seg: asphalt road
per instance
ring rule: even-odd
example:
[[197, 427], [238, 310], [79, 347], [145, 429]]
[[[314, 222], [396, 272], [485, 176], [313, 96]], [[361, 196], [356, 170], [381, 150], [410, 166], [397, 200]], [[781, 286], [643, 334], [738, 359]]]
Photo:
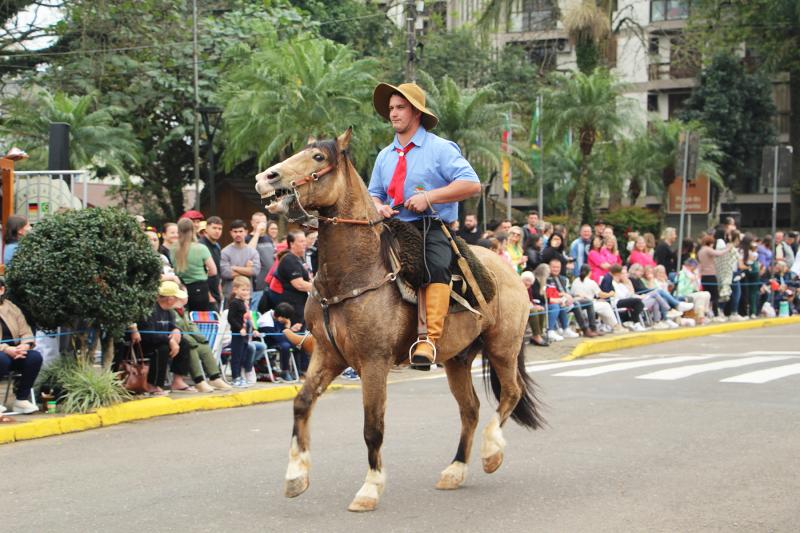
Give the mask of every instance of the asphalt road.
[[[322, 397], [312, 418], [312, 465], [310, 490], [297, 499], [287, 500], [281, 494], [290, 436], [291, 402], [162, 418], [66, 436], [0, 446], [2, 486], [0, 531], [62, 532], [241, 531], [501, 531], [505, 532], [702, 531], [797, 531], [800, 526], [800, 367], [800, 326], [785, 326], [663, 344], [569, 363], [535, 361], [529, 368], [540, 386], [550, 427], [533, 433], [510, 423], [506, 426], [506, 461], [496, 474], [483, 474], [476, 453], [464, 488], [444, 493], [432, 488], [455, 452], [459, 427], [456, 407], [443, 378], [403, 381], [390, 386], [384, 452], [388, 483], [377, 512], [360, 516], [345, 511], [366, 473], [366, 452], [361, 436], [361, 398], [358, 389], [331, 393]], [[492, 413], [491, 405], [482, 391], [481, 429]]]

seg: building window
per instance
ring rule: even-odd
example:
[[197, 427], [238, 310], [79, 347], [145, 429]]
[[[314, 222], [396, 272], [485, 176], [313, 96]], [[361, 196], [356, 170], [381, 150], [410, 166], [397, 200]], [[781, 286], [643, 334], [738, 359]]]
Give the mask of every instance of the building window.
[[509, 32], [523, 32], [540, 31], [555, 28], [557, 17], [554, 8], [554, 0], [515, 0], [512, 5], [509, 26]]
[[659, 107], [658, 94], [654, 93], [649, 93], [647, 97], [647, 108], [648, 112], [659, 112]]
[[651, 37], [649, 40], [648, 52], [652, 55], [658, 55], [659, 53], [659, 41], [658, 37]]
[[683, 20], [688, 18], [690, 5], [690, 0], [651, 0], [650, 7], [650, 16], [651, 22], [655, 22], [675, 20]]

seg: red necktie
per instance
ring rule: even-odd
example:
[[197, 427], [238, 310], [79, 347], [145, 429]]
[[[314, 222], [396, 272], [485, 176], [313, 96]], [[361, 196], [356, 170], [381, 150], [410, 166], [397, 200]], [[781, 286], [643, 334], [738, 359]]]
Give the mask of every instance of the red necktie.
[[398, 152], [398, 161], [396, 166], [387, 191], [388, 195], [394, 200], [393, 206], [401, 205], [404, 201], [404, 184], [407, 170], [406, 155], [415, 145], [411, 141], [404, 149], [395, 148], [395, 151]]

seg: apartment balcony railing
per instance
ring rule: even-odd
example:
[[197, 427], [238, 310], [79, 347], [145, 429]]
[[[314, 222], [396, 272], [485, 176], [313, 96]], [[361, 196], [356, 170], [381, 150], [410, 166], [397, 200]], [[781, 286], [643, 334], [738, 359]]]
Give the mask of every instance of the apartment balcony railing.
[[699, 67], [693, 65], [679, 64], [675, 64], [668, 62], [651, 62], [648, 67], [648, 81], [685, 79], [697, 77], [700, 71]]

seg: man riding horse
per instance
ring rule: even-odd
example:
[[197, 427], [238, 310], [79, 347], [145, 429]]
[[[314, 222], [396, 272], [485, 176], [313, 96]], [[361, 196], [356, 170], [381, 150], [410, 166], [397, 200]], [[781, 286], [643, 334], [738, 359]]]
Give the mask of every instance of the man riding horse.
[[394, 141], [379, 153], [374, 166], [368, 190], [379, 213], [387, 219], [397, 214], [400, 220], [413, 223], [424, 235], [424, 257], [426, 268], [426, 283], [420, 291], [420, 313], [425, 312], [427, 329], [420, 327], [420, 336], [412, 348], [411, 365], [418, 367], [427, 368], [436, 361], [436, 343], [442, 337], [444, 322], [449, 309], [452, 254], [450, 243], [441, 223], [449, 224], [458, 218], [458, 202], [479, 194], [481, 189], [479, 178], [456, 144], [429, 132], [438, 124], [438, 118], [425, 107], [425, 92], [413, 82], [397, 86], [381, 83], [373, 91], [373, 105], [378, 114], [390, 121], [395, 132]]

